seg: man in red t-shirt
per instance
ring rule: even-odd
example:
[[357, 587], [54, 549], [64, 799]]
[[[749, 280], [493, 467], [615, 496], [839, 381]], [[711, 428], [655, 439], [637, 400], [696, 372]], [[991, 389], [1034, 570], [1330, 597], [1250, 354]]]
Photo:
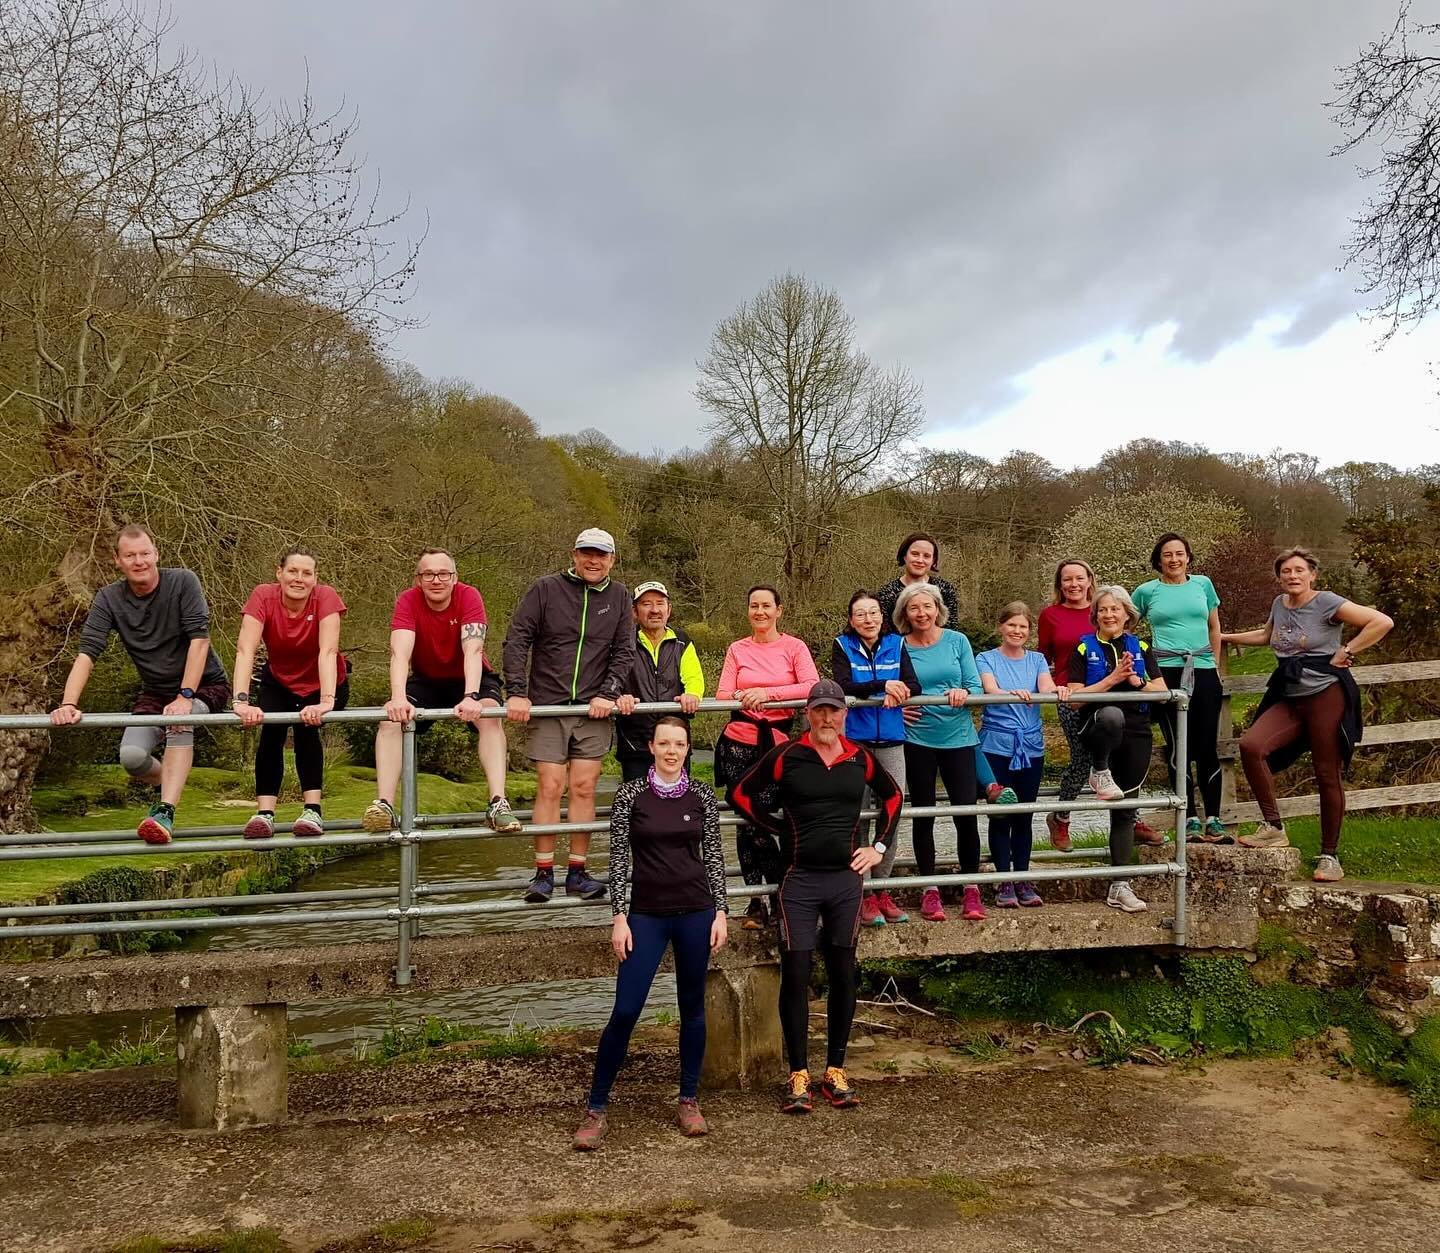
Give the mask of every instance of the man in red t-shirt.
[[[498, 707], [504, 697], [499, 678], [489, 666], [484, 650], [487, 619], [482, 597], [476, 588], [458, 581], [454, 558], [443, 549], [424, 549], [417, 563], [415, 585], [398, 596], [392, 620], [390, 651], [390, 698], [385, 705], [388, 721], [379, 725], [376, 741], [377, 798], [361, 817], [365, 831], [388, 832], [398, 823], [394, 803], [402, 762], [402, 725], [414, 719], [415, 709], [452, 706], [457, 716], [477, 728], [478, 752], [491, 797], [487, 813], [489, 824], [496, 832], [513, 832], [522, 829], [505, 796], [507, 744], [501, 719], [482, 717], [482, 709]], [[424, 733], [432, 723], [420, 723], [416, 733]]]

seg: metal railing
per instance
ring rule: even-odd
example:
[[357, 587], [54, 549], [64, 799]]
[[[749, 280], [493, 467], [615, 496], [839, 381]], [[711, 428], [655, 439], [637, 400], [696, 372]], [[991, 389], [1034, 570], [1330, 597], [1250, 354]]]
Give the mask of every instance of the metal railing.
[[[599, 907], [609, 902], [562, 898], [545, 905], [489, 900], [425, 904], [426, 897], [471, 894], [521, 887], [529, 880], [420, 881], [420, 847], [429, 842], [608, 832], [609, 822], [599, 810], [594, 822], [526, 825], [521, 832], [502, 834], [478, 828], [484, 814], [420, 814], [417, 809], [416, 729], [419, 721], [457, 720], [452, 709], [417, 709], [414, 720], [403, 725], [401, 775], [402, 799], [395, 831], [366, 834], [356, 820], [328, 822], [326, 835], [300, 840], [301, 847], [399, 848], [398, 874], [395, 886], [60, 905], [0, 905], [0, 939], [26, 939], [82, 934], [382, 921], [396, 925], [397, 955], [394, 978], [398, 987], [412, 979], [411, 943], [421, 920]], [[1173, 859], [1127, 866], [1062, 866], [1048, 863], [1094, 859], [1102, 849], [1035, 853], [1033, 860], [1046, 863], [1024, 871], [904, 876], [904, 887], [943, 887], [1011, 881], [1044, 882], [1162, 876], [1175, 880], [1174, 944], [1186, 944], [1185, 796], [1161, 792], [1118, 801], [1046, 799], [1004, 806], [1004, 814], [1149, 808], [1174, 810], [1176, 835]], [[297, 846], [294, 836], [242, 839], [239, 825], [180, 830], [176, 843], [151, 846], [126, 831], [0, 834], [0, 862], [61, 858], [273, 851]], [[240, 725], [233, 712], [193, 715], [87, 714], [78, 726], [88, 729], [171, 725]], [[1071, 699], [1080, 703], [1173, 703], [1177, 708], [1177, 753], [1185, 760], [1188, 695], [1175, 692], [1079, 694]], [[272, 912], [164, 918], [108, 918], [103, 922], [32, 922], [35, 918], [281, 906]], [[904, 808], [905, 818], [996, 814], [995, 807], [976, 803]], [[384, 722], [383, 708], [358, 708], [325, 714], [324, 722]], [[0, 716], [0, 729], [54, 729], [45, 715]], [[531, 718], [586, 715], [587, 706], [533, 706]], [[728, 883], [727, 894], [731, 899], [770, 895], [775, 886]], [[1017, 702], [1016, 696], [1000, 694], [970, 696], [964, 708]], [[282, 907], [384, 900], [394, 904], [303, 910]], [[700, 713], [734, 711], [740, 702], [712, 700], [701, 701]], [[637, 704], [636, 713], [679, 713], [675, 702]], [[266, 714], [267, 724], [299, 724], [299, 714]], [[919, 696], [905, 703], [912, 706], [945, 705], [944, 696]], [[765, 709], [803, 709], [804, 700], [768, 702]], [[739, 826], [740, 819], [723, 806], [722, 826]], [[481, 717], [505, 718], [501, 707], [482, 710]], [[852, 700], [850, 706], [880, 706], [882, 699]], [[1057, 703], [1055, 695], [1035, 695], [1033, 704]]]

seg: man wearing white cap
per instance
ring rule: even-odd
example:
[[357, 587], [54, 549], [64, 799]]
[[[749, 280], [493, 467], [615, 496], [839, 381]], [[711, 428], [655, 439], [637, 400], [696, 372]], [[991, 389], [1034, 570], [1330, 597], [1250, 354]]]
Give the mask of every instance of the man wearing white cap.
[[[609, 577], [617, 556], [613, 535], [600, 528], [586, 528], [575, 538], [572, 567], [563, 573], [544, 576], [531, 585], [515, 610], [502, 648], [509, 720], [530, 725], [527, 753], [537, 769], [538, 785], [532, 820], [536, 826], [557, 824], [568, 775], [570, 823], [590, 823], [595, 816], [595, 789], [611, 739], [610, 718], [631, 671], [635, 650], [629, 594], [625, 586]], [[575, 831], [570, 838], [565, 892], [590, 900], [604, 896], [605, 887], [586, 873], [590, 833]], [[535, 836], [535, 875], [524, 897], [531, 903], [546, 903], [554, 894], [554, 835]], [[588, 715], [531, 719], [531, 705], [588, 705]]]
[[633, 593], [633, 612], [636, 625], [636, 654], [624, 695], [617, 700], [616, 747], [624, 781], [645, 777], [653, 762], [648, 743], [658, 714], [635, 714], [635, 705], [642, 703], [677, 701], [686, 717], [696, 712], [706, 684], [694, 644], [682, 630], [670, 627], [671, 603], [667, 587], [660, 581], [648, 581], [640, 584]]

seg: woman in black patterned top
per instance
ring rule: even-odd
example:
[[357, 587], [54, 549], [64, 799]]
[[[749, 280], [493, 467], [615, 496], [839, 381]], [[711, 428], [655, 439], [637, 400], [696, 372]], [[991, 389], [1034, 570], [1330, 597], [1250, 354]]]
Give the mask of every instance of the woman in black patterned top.
[[597, 1149], [607, 1130], [605, 1107], [665, 949], [673, 946], [680, 1020], [679, 1046], [681, 1073], [677, 1122], [684, 1135], [704, 1135], [708, 1129], [696, 1099], [705, 1045], [704, 995], [709, 954], [726, 943], [728, 907], [717, 801], [710, 787], [692, 786], [683, 766], [690, 747], [688, 723], [670, 715], [657, 720], [650, 745], [654, 763], [645, 777], [622, 784], [612, 802], [609, 871], [613, 920], [611, 944], [620, 963], [614, 1009], [600, 1041], [586, 1115], [574, 1138], [575, 1149]]

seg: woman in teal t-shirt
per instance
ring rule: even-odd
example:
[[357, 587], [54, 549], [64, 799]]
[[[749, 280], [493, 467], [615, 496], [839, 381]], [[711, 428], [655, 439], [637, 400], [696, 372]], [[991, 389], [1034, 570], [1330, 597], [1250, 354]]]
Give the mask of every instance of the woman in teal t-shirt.
[[[929, 583], [912, 583], [901, 590], [892, 614], [895, 626], [905, 637], [905, 648], [921, 686], [921, 695], [947, 695], [948, 705], [906, 706], [906, 772], [911, 804], [917, 808], [936, 805], [936, 777], [943, 778], [950, 803], [970, 803], [976, 795], [975, 759], [978, 740], [971, 714], [962, 708], [969, 695], [982, 690], [971, 645], [962, 632], [943, 629], [950, 616], [939, 592]], [[980, 849], [977, 818], [972, 815], [953, 817], [957, 835], [957, 857], [962, 873], [973, 874], [979, 871]], [[935, 875], [934, 817], [913, 817], [911, 841], [921, 876]], [[922, 894], [921, 916], [928, 921], [943, 921], [945, 917], [939, 889], [929, 886]], [[964, 888], [962, 917], [974, 921], [986, 917], [977, 886]]]
[[[1160, 536], [1151, 553], [1151, 565], [1161, 576], [1137, 587], [1131, 596], [1138, 613], [1151, 624], [1152, 654], [1169, 689], [1184, 688], [1191, 694], [1188, 716], [1187, 759], [1182, 768], [1176, 760], [1176, 711], [1170, 703], [1160, 707], [1158, 720], [1164, 737], [1171, 790], [1175, 790], [1183, 771], [1189, 814], [1185, 836], [1190, 842], [1233, 843], [1219, 817], [1222, 780], [1217, 741], [1222, 692], [1218, 662], [1222, 654], [1218, 608], [1221, 602], [1208, 576], [1189, 573], [1194, 558], [1187, 538], [1173, 531]], [[1196, 803], [1196, 782], [1207, 819], [1202, 826]]]

